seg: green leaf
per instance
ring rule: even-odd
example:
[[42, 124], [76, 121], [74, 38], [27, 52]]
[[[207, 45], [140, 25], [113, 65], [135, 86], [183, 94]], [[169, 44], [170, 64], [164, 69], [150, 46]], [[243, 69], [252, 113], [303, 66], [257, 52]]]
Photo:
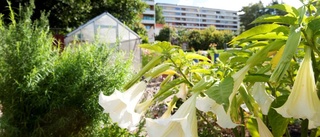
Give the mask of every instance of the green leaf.
[[191, 69], [190, 72], [196, 72], [204, 74], [211, 74], [211, 70], [205, 69]]
[[306, 29], [310, 30], [308, 29], [312, 30], [313, 34], [314, 34], [320, 30], [320, 24], [319, 26], [320, 22], [320, 18], [316, 18], [318, 19], [315, 19], [309, 22], [308, 24], [308, 28]]
[[299, 13], [297, 9], [296, 8], [286, 4], [277, 4], [275, 5], [270, 6], [266, 7], [269, 8], [281, 10], [286, 12], [295, 17], [298, 17], [299, 15]]
[[264, 34], [270, 32], [271, 32], [276, 29], [280, 27], [281, 27], [281, 25], [275, 24], [262, 24], [264, 25], [260, 25], [252, 28], [242, 33], [233, 39], [233, 40], [230, 42], [234, 44], [237, 41], [243, 39], [245, 39], [252, 36], [260, 34]]
[[272, 33], [260, 34], [256, 35], [245, 39], [240, 42], [244, 42], [251, 41], [260, 40], [270, 40], [275, 39], [286, 40], [288, 37], [282, 34], [278, 34], [275, 32], [270, 32]]
[[265, 46], [269, 44], [269, 42], [267, 41], [260, 41], [258, 42], [252, 43], [247, 46], [246, 46], [242, 49], [248, 49], [258, 47]]
[[211, 86], [214, 82], [212, 77], [203, 77], [202, 79], [193, 86], [191, 90], [194, 91], [201, 91]]
[[260, 136], [258, 130], [258, 126], [257, 121], [253, 118], [249, 118], [246, 123], [246, 126], [251, 136], [255, 137], [259, 137]]
[[254, 65], [260, 63], [264, 61], [268, 58], [268, 53], [271, 51], [276, 50], [283, 46], [285, 41], [283, 40], [276, 40], [272, 42], [269, 45], [264, 47], [256, 53], [254, 54], [248, 59], [246, 64], [250, 64]]
[[189, 53], [186, 55], [186, 59], [197, 59], [206, 61], [210, 60], [210, 59], [204, 56], [200, 55], [196, 53]]
[[[161, 86], [157, 94], [155, 96], [154, 94], [154, 99], [157, 99], [159, 101], [163, 101], [158, 99], [164, 99], [160, 96], [162, 96], [168, 92], [169, 92], [169, 90], [178, 85], [184, 82], [185, 82], [185, 80], [181, 78], [177, 78], [179, 79], [175, 79], [171, 81], [166, 83], [165, 85]], [[171, 94], [173, 94], [172, 92]]]
[[244, 57], [238, 56], [240, 57], [235, 57], [231, 59], [230, 63], [232, 64], [239, 63], [245, 63], [248, 59], [248, 57]]
[[244, 80], [244, 82], [268, 82], [269, 80], [270, 75], [269, 77], [269, 75], [259, 74], [250, 74], [249, 76], [248, 74]]
[[281, 58], [275, 69], [270, 78], [270, 81], [277, 83], [283, 76], [289, 67], [290, 65], [291, 60], [296, 52], [297, 49], [300, 44], [301, 36], [301, 31], [299, 27], [300, 26], [291, 26], [290, 33], [287, 41], [285, 46], [284, 53]]
[[282, 137], [282, 136], [285, 132], [288, 124], [290, 120], [290, 119], [282, 117], [283, 116], [279, 114], [272, 108], [277, 108], [283, 105], [286, 101], [288, 97], [288, 94], [284, 94], [284, 95], [278, 97], [273, 101], [271, 105], [271, 110], [270, 108], [267, 117], [268, 115], [268, 120], [270, 125], [272, 129], [272, 132], [275, 137]]
[[223, 52], [219, 54], [219, 59], [222, 63], [226, 64], [229, 59], [232, 55], [232, 54], [227, 52]]
[[253, 21], [251, 24], [257, 23], [261, 23], [272, 22], [284, 24], [293, 25], [297, 23], [297, 21], [296, 23], [297, 19], [296, 17], [286, 16], [282, 16], [268, 15], [264, 15], [262, 16], [261, 16]]
[[159, 74], [169, 69], [170, 68], [170, 64], [168, 63], [163, 63], [155, 67], [146, 73], [144, 76], [153, 78], [154, 77], [158, 76]]
[[225, 110], [229, 110], [225, 108], [228, 108], [229, 106], [229, 97], [231, 94], [233, 90], [233, 84], [234, 82], [232, 77], [227, 77], [224, 79], [219, 83], [215, 84], [208, 89], [205, 93], [212, 99], [214, 100], [219, 104], [223, 105], [225, 109]]
[[142, 44], [138, 46], [145, 49], [147, 49], [160, 53], [163, 51], [161, 47], [148, 44]]

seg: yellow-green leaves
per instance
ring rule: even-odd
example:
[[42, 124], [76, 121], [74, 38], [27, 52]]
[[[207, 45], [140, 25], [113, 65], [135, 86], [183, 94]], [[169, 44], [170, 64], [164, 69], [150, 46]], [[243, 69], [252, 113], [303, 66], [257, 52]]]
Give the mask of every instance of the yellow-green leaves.
[[263, 34], [271, 32], [279, 28], [279, 27], [283, 27], [283, 26], [276, 24], [262, 24], [264, 25], [260, 25], [252, 28], [242, 33], [238, 36], [234, 38], [231, 42], [233, 44], [235, 44], [235, 42], [240, 40], [249, 38], [250, 37], [255, 36], [259, 34]]
[[278, 64], [275, 69], [270, 78], [270, 81], [273, 82], [277, 83], [283, 77], [290, 65], [290, 62], [296, 52], [297, 49], [300, 43], [301, 37], [301, 28], [298, 26], [291, 26], [290, 33], [287, 41], [285, 46], [284, 53], [281, 58]]
[[292, 16], [285, 16], [269, 15], [265, 15], [263, 16], [262, 16], [256, 19], [252, 22], [252, 24], [257, 23], [262, 23], [271, 22], [285, 24], [292, 25], [297, 24], [297, 18]]
[[145, 74], [144, 76], [153, 78], [159, 76], [159, 73], [160, 75], [163, 71], [164, 72], [170, 68], [170, 64], [168, 63], [163, 63], [155, 67]]
[[205, 92], [210, 98], [214, 100], [219, 104], [223, 105], [226, 110], [229, 106], [229, 96], [231, 95], [233, 87], [233, 81], [232, 77], [228, 77], [223, 80], [223, 81], [219, 83], [219, 82], [216, 83]]
[[174, 48], [177, 47], [172, 45], [171, 46], [170, 42], [156, 42], [153, 44], [141, 44], [140, 47], [143, 48], [147, 49], [152, 50], [159, 53], [165, 53], [170, 51]]
[[270, 8], [281, 10], [286, 12], [292, 16], [294, 17], [298, 17], [299, 15], [299, 11], [295, 8], [292, 6], [285, 4], [278, 4], [274, 5], [267, 7]]

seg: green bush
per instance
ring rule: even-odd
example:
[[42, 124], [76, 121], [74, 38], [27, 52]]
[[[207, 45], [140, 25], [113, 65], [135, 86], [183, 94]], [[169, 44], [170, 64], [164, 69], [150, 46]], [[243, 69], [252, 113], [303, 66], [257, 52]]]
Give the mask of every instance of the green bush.
[[53, 38], [49, 33], [49, 28], [44, 14], [39, 21], [32, 22], [30, 19], [34, 7], [32, 4], [19, 11], [17, 18], [12, 11], [10, 24], [4, 24], [2, 19], [0, 19], [0, 85], [1, 89], [0, 96], [0, 102], [2, 106], [3, 115], [0, 119], [0, 136], [105, 136], [113, 136], [128, 135], [130, 134], [120, 129], [115, 125], [110, 123], [107, 115], [102, 113], [102, 109], [98, 104], [98, 95], [102, 90], [106, 94], [111, 94], [115, 88], [119, 88], [126, 80], [129, 73], [130, 61], [123, 61], [123, 55], [107, 47], [107, 45], [99, 43], [87, 44], [82, 44], [72, 47], [68, 47], [60, 54], [57, 49], [52, 47]]

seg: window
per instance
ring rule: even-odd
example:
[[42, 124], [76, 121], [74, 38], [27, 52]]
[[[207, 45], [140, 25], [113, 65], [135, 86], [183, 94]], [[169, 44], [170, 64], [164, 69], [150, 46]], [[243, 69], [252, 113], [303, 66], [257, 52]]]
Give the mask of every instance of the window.
[[216, 11], [216, 14], [220, 14], [220, 11]]

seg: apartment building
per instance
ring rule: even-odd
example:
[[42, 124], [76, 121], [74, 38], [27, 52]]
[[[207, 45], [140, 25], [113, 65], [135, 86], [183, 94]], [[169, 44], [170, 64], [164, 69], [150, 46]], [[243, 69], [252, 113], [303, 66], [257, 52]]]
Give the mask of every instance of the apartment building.
[[147, 3], [148, 6], [144, 12], [143, 11], [142, 19], [141, 23], [145, 26], [147, 30], [150, 30], [151, 28], [155, 28], [155, 1], [153, 0], [142, 0]]
[[192, 29], [202, 29], [206, 28], [210, 26], [215, 26], [217, 30], [230, 30], [234, 32], [238, 31], [240, 27], [240, 24], [239, 15], [237, 15], [237, 11], [233, 11], [220, 9], [215, 9], [202, 7], [190, 6], [179, 5], [175, 4], [158, 3], [155, 5], [162, 7], [163, 15], [165, 19], [166, 24], [170, 26], [180, 27]]

